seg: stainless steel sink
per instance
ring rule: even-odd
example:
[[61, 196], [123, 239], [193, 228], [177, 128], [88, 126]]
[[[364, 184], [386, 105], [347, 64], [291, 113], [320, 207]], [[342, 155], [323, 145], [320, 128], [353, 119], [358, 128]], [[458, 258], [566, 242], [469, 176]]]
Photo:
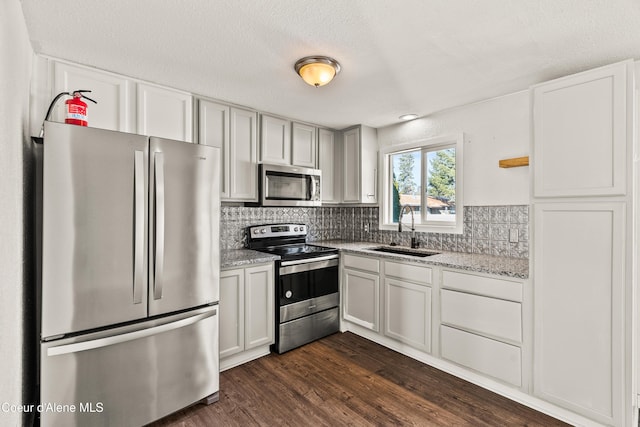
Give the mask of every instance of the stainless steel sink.
[[411, 256], [420, 257], [426, 257], [439, 254], [439, 252], [424, 250], [403, 248], [388, 246], [383, 246], [379, 247], [366, 248], [366, 249], [378, 252], [391, 253]]

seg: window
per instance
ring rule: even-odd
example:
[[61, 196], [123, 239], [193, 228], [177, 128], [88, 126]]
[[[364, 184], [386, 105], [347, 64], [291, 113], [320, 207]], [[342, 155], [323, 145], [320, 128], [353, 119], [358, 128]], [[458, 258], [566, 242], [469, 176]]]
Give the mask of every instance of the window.
[[383, 151], [381, 156], [384, 184], [380, 220], [380, 229], [397, 230], [401, 209], [404, 208], [402, 220], [403, 224], [410, 224], [410, 214], [407, 205], [413, 210], [416, 231], [455, 233], [462, 233], [462, 150], [463, 134], [450, 137], [443, 137], [424, 140], [398, 146], [392, 146]]

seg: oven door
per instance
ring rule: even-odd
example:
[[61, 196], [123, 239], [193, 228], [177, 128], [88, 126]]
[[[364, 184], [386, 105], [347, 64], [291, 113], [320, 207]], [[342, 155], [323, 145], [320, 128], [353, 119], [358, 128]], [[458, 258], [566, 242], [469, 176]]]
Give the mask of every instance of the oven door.
[[270, 165], [261, 165], [261, 204], [265, 206], [321, 206], [320, 183], [320, 171], [312, 169]]
[[281, 261], [279, 269], [278, 297], [280, 307], [295, 303], [336, 293], [338, 293], [339, 283], [339, 257], [338, 253], [319, 257], [288, 261]]

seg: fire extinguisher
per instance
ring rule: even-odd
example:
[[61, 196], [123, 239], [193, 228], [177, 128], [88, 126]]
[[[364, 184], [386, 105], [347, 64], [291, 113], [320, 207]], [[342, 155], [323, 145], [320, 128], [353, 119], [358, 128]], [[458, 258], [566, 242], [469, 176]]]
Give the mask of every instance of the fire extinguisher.
[[88, 126], [87, 115], [87, 104], [80, 99], [84, 98], [96, 104], [98, 102], [84, 95], [84, 93], [92, 92], [89, 90], [76, 90], [71, 92], [62, 92], [57, 95], [50, 104], [41, 128], [40, 137], [44, 137], [44, 122], [48, 120], [57, 101], [63, 96], [72, 96], [72, 99], [65, 101], [66, 113], [65, 123], [83, 126]]
[[84, 98], [97, 104], [96, 101], [84, 95], [85, 92], [92, 92], [89, 90], [78, 90], [73, 92], [72, 98], [65, 101], [66, 109], [66, 114], [65, 123], [82, 126], [88, 126], [87, 117], [87, 104], [81, 100]]

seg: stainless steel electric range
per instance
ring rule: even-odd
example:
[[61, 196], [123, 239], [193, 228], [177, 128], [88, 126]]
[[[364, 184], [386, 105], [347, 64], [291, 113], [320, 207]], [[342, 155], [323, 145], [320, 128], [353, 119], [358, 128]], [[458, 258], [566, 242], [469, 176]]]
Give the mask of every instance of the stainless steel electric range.
[[305, 224], [270, 224], [247, 227], [247, 248], [277, 255], [282, 258], [276, 262], [276, 272], [275, 343], [271, 349], [279, 354], [336, 332], [339, 330], [339, 257], [337, 249], [305, 243], [308, 229]]

